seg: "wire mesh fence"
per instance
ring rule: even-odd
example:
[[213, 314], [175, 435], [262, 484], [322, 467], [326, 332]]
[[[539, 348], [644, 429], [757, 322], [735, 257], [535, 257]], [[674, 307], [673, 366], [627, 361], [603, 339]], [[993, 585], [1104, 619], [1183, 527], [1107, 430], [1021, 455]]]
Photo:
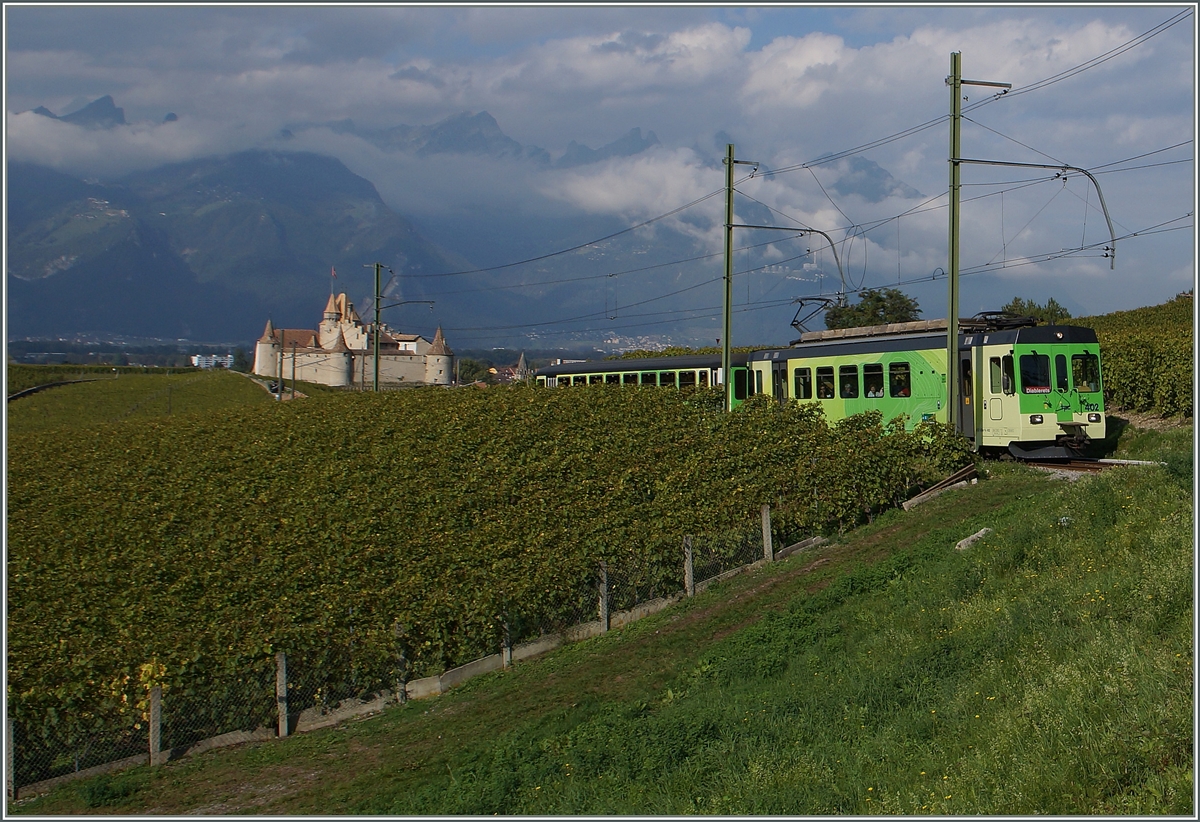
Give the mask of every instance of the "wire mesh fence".
[[10, 778], [14, 787], [29, 785], [82, 772], [94, 767], [148, 754], [148, 726], [139, 716], [131, 715], [120, 725], [89, 729], [84, 728], [50, 727], [41, 732], [32, 728], [31, 723], [14, 721], [10, 723], [12, 757]]
[[607, 571], [609, 606], [610, 613], [631, 610], [642, 604], [679, 593], [684, 589], [684, 574], [682, 557], [650, 556], [635, 556], [614, 564]]
[[307, 711], [314, 711], [319, 715], [331, 713], [348, 703], [369, 702], [387, 692], [393, 692], [407, 674], [399, 658], [388, 659], [361, 653], [355, 654], [350, 647], [330, 646], [291, 653], [286, 656], [287, 709], [293, 728], [299, 716]]
[[268, 657], [243, 663], [240, 671], [234, 676], [210, 677], [198, 675], [186, 682], [167, 687], [162, 696], [161, 751], [184, 750], [202, 741], [236, 731], [252, 732], [264, 728], [272, 728], [276, 726], [275, 659]]
[[763, 558], [764, 553], [761, 526], [757, 524], [740, 529], [714, 534], [691, 536], [691, 542], [694, 582], [698, 584], [739, 567], [751, 564]]

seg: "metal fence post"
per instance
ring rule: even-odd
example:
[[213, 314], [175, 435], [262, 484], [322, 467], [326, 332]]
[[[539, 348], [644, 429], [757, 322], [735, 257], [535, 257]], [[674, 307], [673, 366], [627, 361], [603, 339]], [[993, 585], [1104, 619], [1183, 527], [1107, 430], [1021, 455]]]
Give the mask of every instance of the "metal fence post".
[[285, 651], [278, 651], [275, 656], [276, 664], [276, 697], [278, 717], [278, 737], [287, 737], [289, 732], [288, 719], [287, 675], [286, 658]]
[[150, 765], [160, 765], [165, 759], [162, 752], [161, 736], [162, 714], [162, 686], [155, 686], [150, 689], [149, 696], [150, 700], [149, 719], [149, 747]]
[[770, 508], [769, 504], [762, 504], [761, 509], [763, 551], [764, 559], [768, 562], [774, 562], [774, 555], [772, 539], [771, 526]]
[[600, 565], [599, 598], [599, 615], [601, 631], [603, 633], [609, 631], [609, 603], [608, 580], [606, 563], [602, 561]]
[[684, 560], [684, 576], [685, 592], [688, 597], [692, 597], [695, 595], [694, 570], [691, 536], [684, 536], [683, 540]]

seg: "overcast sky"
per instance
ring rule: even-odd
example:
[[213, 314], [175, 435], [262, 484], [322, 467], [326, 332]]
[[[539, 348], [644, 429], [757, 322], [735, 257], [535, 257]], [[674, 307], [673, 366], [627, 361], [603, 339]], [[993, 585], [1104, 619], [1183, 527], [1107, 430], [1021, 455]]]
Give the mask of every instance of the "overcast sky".
[[[945, 196], [923, 212], [919, 204], [947, 191], [949, 53], [960, 50], [966, 78], [1012, 83], [1012, 94], [969, 112], [962, 132], [964, 156], [1063, 165], [1103, 170], [1156, 165], [1098, 176], [1119, 240], [1115, 272], [1097, 250], [1044, 260], [1067, 249], [1104, 243], [1109, 233], [1093, 187], [1081, 176], [1048, 182], [1054, 171], [967, 166], [963, 198], [993, 195], [964, 204], [963, 270], [988, 266], [963, 281], [963, 314], [992, 307], [1017, 293], [1040, 300], [1053, 296], [1079, 315], [1160, 302], [1191, 286], [1194, 276], [1194, 162], [1196, 22], [1193, 13], [1148, 39], [1136, 40], [1192, 6], [943, 8], [937, 7], [660, 7], [562, 8], [5, 6], [6, 157], [102, 178], [166, 162], [263, 146], [281, 147], [281, 128], [350, 118], [363, 127], [430, 124], [455, 113], [489, 111], [509, 137], [559, 157], [572, 139], [597, 149], [636, 127], [656, 133], [662, 145], [635, 158], [551, 173], [525, 164], [442, 163], [386, 153], [355, 137], [320, 128], [299, 131], [286, 147], [328, 152], [374, 182], [390, 205], [411, 216], [520, 197], [541, 207], [615, 216], [631, 224], [663, 213], [723, 186], [723, 173], [711, 163], [731, 140], [739, 156], [775, 169], [810, 164], [785, 174], [760, 175], [738, 186], [740, 192], [836, 237], [853, 285], [900, 285], [920, 299], [927, 316], [944, 316], [945, 284], [914, 282], [946, 265]], [[877, 203], [835, 191], [848, 164], [811, 162], [940, 118], [932, 127], [861, 153], [912, 188]], [[39, 104], [64, 115], [107, 93], [126, 111], [130, 127], [92, 132], [28, 113]], [[714, 249], [720, 246], [718, 197], [699, 208], [687, 225]], [[1123, 46], [1129, 47], [1071, 77], [1017, 93]], [[967, 108], [989, 98], [993, 89], [966, 88]], [[1126, 235], [1153, 228], [1186, 228], [1134, 238]], [[915, 209], [901, 220], [873, 223]]]

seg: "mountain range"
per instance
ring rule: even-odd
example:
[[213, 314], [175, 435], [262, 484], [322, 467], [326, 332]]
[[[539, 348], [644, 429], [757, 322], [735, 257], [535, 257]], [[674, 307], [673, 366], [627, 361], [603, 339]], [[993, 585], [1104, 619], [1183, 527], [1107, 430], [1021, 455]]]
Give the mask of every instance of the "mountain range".
[[84, 332], [176, 338], [245, 340], [258, 335], [268, 316], [282, 326], [311, 327], [320, 313], [333, 268], [362, 277], [363, 260], [378, 260], [416, 274], [469, 267], [465, 261], [429, 243], [405, 220], [386, 206], [371, 183], [349, 172], [339, 160], [314, 154], [255, 150], [224, 157], [189, 161], [133, 174], [111, 183], [88, 182], [38, 166], [10, 162], [8, 169], [9, 212], [8, 327], [9, 337]]
[[[311, 152], [258, 149], [166, 165], [101, 182], [18, 161], [8, 163], [8, 338], [86, 333], [203, 340], [247, 341], [257, 337], [269, 316], [277, 327], [314, 327], [329, 287], [347, 291], [364, 317], [369, 316], [372, 279], [363, 264], [379, 261], [389, 269], [386, 303], [433, 300], [433, 311], [414, 306], [390, 309], [384, 319], [406, 329], [429, 334], [437, 323], [464, 329], [511, 326], [492, 338], [514, 345], [543, 318], [573, 316], [614, 319], [625, 315], [620, 308], [658, 297], [666, 286], [682, 289], [672, 309], [710, 305], [713, 296], [687, 287], [713, 277], [719, 262], [675, 266], [652, 277], [612, 273], [639, 270], [650, 260], [695, 258], [697, 241], [681, 231], [659, 226], [653, 236], [632, 235], [540, 259], [536, 266], [508, 268], [504, 263], [586, 243], [626, 228], [615, 218], [547, 208], [534, 220], [517, 205], [460, 208], [452, 214], [400, 215], [385, 203], [371, 181], [352, 173], [339, 159]], [[659, 145], [655, 134], [636, 128], [597, 150], [572, 140], [560, 157], [509, 138], [487, 111], [455, 115], [432, 125], [363, 129], [350, 121], [290, 126], [288, 134], [319, 127], [362, 138], [386, 151], [426, 156], [458, 154], [524, 163], [547, 173], [638, 154]], [[847, 159], [831, 189], [873, 201], [914, 191], [869, 160]], [[41, 107], [35, 112], [87, 129], [126, 127], [124, 111], [107, 95], [62, 118]], [[765, 224], [772, 216], [751, 202], [738, 215]]]

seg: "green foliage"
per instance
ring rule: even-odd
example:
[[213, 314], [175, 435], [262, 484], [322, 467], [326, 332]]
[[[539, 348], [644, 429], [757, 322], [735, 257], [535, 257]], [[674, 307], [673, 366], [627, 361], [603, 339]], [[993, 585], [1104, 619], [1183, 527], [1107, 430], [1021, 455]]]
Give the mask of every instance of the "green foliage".
[[915, 321], [920, 318], [920, 310], [916, 300], [893, 288], [868, 289], [861, 292], [859, 303], [842, 307], [831, 307], [825, 311], [825, 326], [830, 329], [846, 328]]
[[246, 350], [241, 347], [236, 347], [233, 352], [234, 359], [233, 361], [232, 370], [245, 373], [249, 373], [253, 367], [253, 361]]
[[460, 358], [457, 360], [458, 372], [458, 379], [460, 383], [467, 383], [479, 380], [486, 381], [490, 381], [491, 376], [489, 370], [490, 364], [486, 362], [468, 358]]
[[[56, 382], [89, 379], [112, 379], [118, 374], [150, 374], [166, 373], [165, 369], [150, 369], [140, 366], [82, 365], [61, 364], [57, 365], [38, 365], [7, 363], [7, 394], [11, 395], [30, 388]], [[171, 369], [171, 373], [198, 372], [198, 368]]]
[[[14, 400], [6, 411], [10, 438], [32, 431], [53, 432], [68, 428], [87, 428], [100, 424], [126, 420], [135, 421], [153, 418], [176, 418], [182, 415], [206, 414], [258, 404], [270, 404], [271, 398], [261, 387], [242, 375], [223, 370], [125, 368], [115, 372], [110, 367], [82, 373], [83, 378], [95, 381], [57, 386]], [[16, 369], [18, 379], [41, 384], [50, 377], [57, 379], [80, 379], [80, 366], [10, 366], [10, 378]], [[53, 372], [38, 371], [30, 377], [25, 369], [57, 369]]]
[[643, 568], [674, 590], [681, 589], [680, 540], [683, 534], [736, 529], [756, 520], [762, 502], [780, 506], [780, 527], [802, 532], [853, 525], [905, 495], [914, 484], [942, 477], [972, 457], [964, 443], [928, 423], [912, 433], [869, 414], [829, 426], [813, 406], [752, 403], [730, 416], [676, 392], [608, 386], [569, 392], [519, 386], [482, 392], [424, 388], [401, 392], [328, 395], [316, 403], [275, 403], [212, 414], [26, 433], [8, 441], [9, 714], [38, 734], [127, 724], [142, 693], [127, 673], [153, 659], [165, 667], [164, 682], [172, 687], [235, 678], [282, 649], [350, 683], [384, 680], [401, 649], [418, 677], [495, 651], [506, 622], [523, 638], [544, 625], [564, 624], [593, 606], [596, 567], [602, 559], [615, 569]]
[[1072, 318], [1070, 312], [1062, 306], [1051, 296], [1043, 306], [1035, 301], [1016, 297], [1000, 309], [1015, 315], [1033, 318], [1044, 324], [1060, 324], [1063, 320]]
[[1193, 354], [1193, 299], [1189, 296], [1181, 296], [1165, 304], [1100, 316], [1073, 319], [1072, 324], [1094, 328], [1100, 342], [1106, 401], [1119, 408], [1140, 412], [1151, 412], [1166, 416], [1193, 416], [1194, 359]]

